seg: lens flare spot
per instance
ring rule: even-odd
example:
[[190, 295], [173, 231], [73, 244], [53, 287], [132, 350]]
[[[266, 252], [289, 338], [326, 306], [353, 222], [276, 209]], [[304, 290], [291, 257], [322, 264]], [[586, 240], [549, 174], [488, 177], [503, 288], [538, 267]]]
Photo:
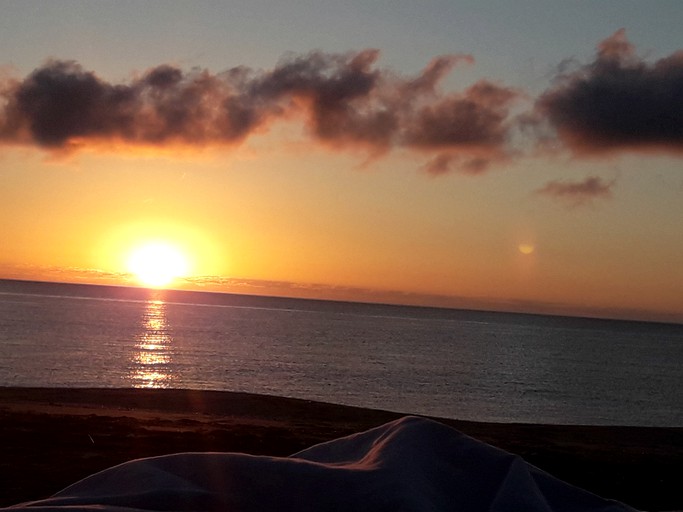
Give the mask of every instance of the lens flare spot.
[[524, 255], [528, 255], [532, 254], [535, 250], [535, 248], [532, 244], [523, 243], [518, 245], [518, 249], [520, 253]]

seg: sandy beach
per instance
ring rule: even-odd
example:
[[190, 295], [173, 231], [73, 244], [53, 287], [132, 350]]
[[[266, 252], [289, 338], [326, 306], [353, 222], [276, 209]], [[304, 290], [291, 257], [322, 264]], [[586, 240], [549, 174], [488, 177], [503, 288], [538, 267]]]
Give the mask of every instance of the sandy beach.
[[[400, 418], [403, 414], [276, 397], [236, 393], [178, 390], [0, 388], [0, 433], [2, 437], [0, 464], [0, 506], [43, 498], [90, 474], [131, 459], [172, 453], [197, 451], [240, 452], [258, 455], [286, 456], [315, 444], [367, 429]], [[683, 428], [606, 427], [476, 423], [435, 418], [477, 439], [514, 453], [555, 476], [604, 497], [618, 500], [642, 510], [674, 510], [683, 508], [679, 478], [683, 471]]]

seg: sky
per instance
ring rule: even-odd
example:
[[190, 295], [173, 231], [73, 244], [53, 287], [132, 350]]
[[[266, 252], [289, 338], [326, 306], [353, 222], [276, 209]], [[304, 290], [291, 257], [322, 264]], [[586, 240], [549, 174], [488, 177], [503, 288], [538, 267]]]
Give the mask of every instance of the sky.
[[185, 267], [169, 286], [177, 288], [301, 297], [683, 322], [683, 36], [680, 30], [683, 6], [679, 0], [642, 2], [450, 1], [265, 1], [183, 2], [170, 0], [138, 2], [0, 1], [0, 278], [141, 285], [130, 262], [132, 253], [152, 243], [176, 248], [153, 256], [147, 265], [161, 270], [180, 257]]

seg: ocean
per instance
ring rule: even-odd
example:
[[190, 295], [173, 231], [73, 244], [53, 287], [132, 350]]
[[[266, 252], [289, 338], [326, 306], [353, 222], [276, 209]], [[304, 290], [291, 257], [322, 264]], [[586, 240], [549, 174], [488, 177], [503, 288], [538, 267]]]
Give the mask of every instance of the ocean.
[[43, 387], [152, 387], [234, 391], [267, 394], [473, 421], [598, 425], [683, 426], [683, 325], [669, 324], [292, 299], [197, 292], [0, 280], [0, 386]]

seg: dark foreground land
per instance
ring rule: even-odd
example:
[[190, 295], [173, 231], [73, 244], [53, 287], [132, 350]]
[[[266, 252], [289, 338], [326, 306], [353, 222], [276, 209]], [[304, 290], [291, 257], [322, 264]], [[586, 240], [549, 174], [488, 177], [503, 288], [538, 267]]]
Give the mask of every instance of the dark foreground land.
[[[286, 456], [315, 444], [374, 427], [402, 416], [394, 413], [283, 398], [235, 393], [177, 390], [0, 388], [0, 507], [43, 498], [90, 474], [131, 459], [184, 451], [226, 451], [277, 456]], [[680, 486], [683, 469], [683, 428], [655, 428], [493, 424], [440, 420], [471, 436], [524, 457], [527, 461], [566, 481], [605, 497], [619, 500], [641, 510], [683, 510], [683, 493]]]

